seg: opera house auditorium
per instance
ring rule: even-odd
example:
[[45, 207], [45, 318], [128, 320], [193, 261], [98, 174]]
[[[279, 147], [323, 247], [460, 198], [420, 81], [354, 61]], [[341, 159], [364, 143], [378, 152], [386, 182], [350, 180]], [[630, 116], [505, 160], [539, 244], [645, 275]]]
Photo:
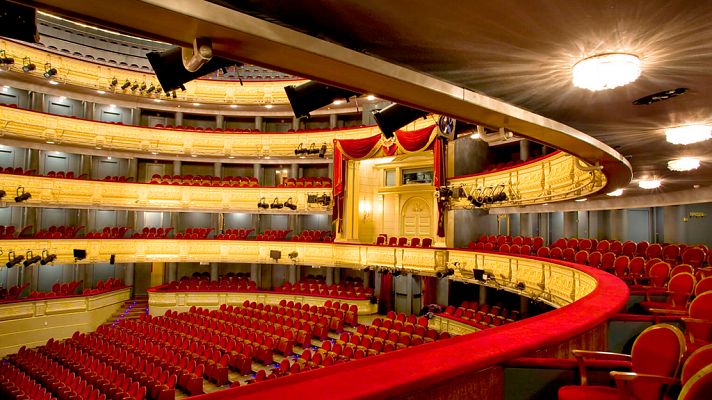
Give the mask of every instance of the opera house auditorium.
[[28, 400], [417, 399], [555, 399], [708, 400], [712, 398], [712, 229], [706, 217], [712, 217], [712, 3], [658, 0], [613, 2], [569, 0], [483, 2], [359, 1], [112, 0], [0, 0], [0, 399]]

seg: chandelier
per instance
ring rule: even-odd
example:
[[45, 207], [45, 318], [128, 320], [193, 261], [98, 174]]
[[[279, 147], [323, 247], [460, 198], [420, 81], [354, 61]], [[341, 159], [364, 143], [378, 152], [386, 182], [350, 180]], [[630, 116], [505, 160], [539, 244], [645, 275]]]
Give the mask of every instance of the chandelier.
[[699, 142], [707, 140], [712, 137], [712, 127], [708, 125], [703, 125], [700, 124], [696, 125], [689, 125], [665, 129], [666, 139], [667, 141], [673, 144], [680, 144], [685, 145]]
[[698, 158], [690, 157], [685, 157], [673, 160], [668, 162], [668, 169], [672, 171], [688, 171], [693, 170], [699, 168], [700, 164], [700, 160]]
[[574, 86], [594, 91], [598, 91], [607, 89], [611, 89], [625, 85], [634, 81], [639, 77], [641, 72], [640, 60], [636, 55], [621, 53], [607, 53], [586, 58], [576, 63], [572, 68], [573, 82]]

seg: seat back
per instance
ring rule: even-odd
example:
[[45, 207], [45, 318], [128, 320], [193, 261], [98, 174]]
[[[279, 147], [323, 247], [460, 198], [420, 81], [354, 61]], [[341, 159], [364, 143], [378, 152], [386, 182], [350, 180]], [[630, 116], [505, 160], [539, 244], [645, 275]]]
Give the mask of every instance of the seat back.
[[678, 397], [678, 400], [704, 400], [709, 399], [710, 393], [712, 393], [712, 365], [709, 365], [703, 368], [688, 381], [683, 387]]
[[712, 344], [708, 344], [697, 349], [688, 357], [683, 366], [680, 379], [683, 385], [688, 381], [703, 368], [706, 366], [712, 365]]
[[[672, 377], [676, 375], [686, 348], [684, 336], [680, 329], [670, 324], [658, 324], [645, 329], [635, 341], [633, 345], [631, 354], [632, 360], [632, 371], [637, 373], [658, 375]], [[643, 381], [631, 381], [631, 391], [636, 399], [656, 399], [661, 397], [662, 384], [657, 382]]]
[[707, 277], [698, 281], [697, 285], [696, 283], [694, 294], [698, 296], [703, 293], [710, 291], [712, 291], [712, 277]]

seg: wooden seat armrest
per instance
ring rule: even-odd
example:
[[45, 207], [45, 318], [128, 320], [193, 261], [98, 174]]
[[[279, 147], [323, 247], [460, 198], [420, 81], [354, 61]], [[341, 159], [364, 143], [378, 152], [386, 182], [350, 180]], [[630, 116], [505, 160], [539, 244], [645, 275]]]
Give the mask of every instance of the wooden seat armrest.
[[689, 311], [685, 310], [661, 309], [656, 308], [651, 308], [649, 311], [654, 314], [662, 314], [678, 316], [687, 316]]
[[572, 352], [577, 361], [581, 383], [581, 385], [587, 385], [588, 381], [586, 359], [608, 360], [613, 361], [632, 361], [632, 357], [630, 355], [617, 353], [585, 350], [573, 350]]
[[635, 373], [633, 372], [625, 372], [611, 371], [610, 374], [615, 382], [620, 395], [619, 399], [633, 399], [632, 393], [630, 391], [631, 386], [627, 383], [637, 381], [656, 382], [665, 385], [679, 384], [680, 380], [676, 378], [672, 377], [656, 375]]

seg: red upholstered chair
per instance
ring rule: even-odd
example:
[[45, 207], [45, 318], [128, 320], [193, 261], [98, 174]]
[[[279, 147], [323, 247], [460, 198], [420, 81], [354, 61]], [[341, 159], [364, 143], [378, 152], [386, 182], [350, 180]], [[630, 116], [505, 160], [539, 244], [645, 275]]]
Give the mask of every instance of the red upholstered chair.
[[509, 252], [513, 254], [520, 254], [521, 248], [519, 245], [515, 244], [514, 244], [510, 246], [510, 248]]
[[544, 245], [544, 239], [540, 237], [534, 237], [532, 241], [532, 245], [533, 249], [538, 250], [538, 249], [543, 247]]
[[672, 265], [676, 265], [680, 254], [680, 247], [676, 245], [668, 245], [663, 248], [662, 255], [663, 261], [667, 262]]
[[579, 250], [584, 250], [588, 251], [592, 250], [593, 246], [593, 242], [589, 239], [581, 239], [579, 242]]
[[662, 254], [662, 247], [659, 243], [655, 243], [648, 246], [645, 253], [645, 257], [648, 259], [656, 258], [660, 258]]
[[624, 278], [624, 280], [634, 280], [642, 277], [645, 272], [644, 267], [645, 269], [645, 259], [639, 256], [633, 258], [630, 262], [628, 268], [628, 277]]
[[650, 244], [646, 241], [642, 241], [637, 243], [636, 248], [636, 256], [645, 257], [646, 255], [646, 251]]
[[504, 243], [499, 248], [499, 250], [500, 252], [509, 253], [510, 249], [510, 246], [508, 244]]
[[707, 277], [698, 281], [695, 287], [695, 293], [694, 291], [695, 296], [697, 296], [708, 291], [712, 291], [712, 277]]
[[695, 277], [690, 273], [685, 272], [672, 277], [668, 283], [666, 293], [655, 293], [656, 296], [664, 295], [667, 297], [665, 302], [657, 301], [651, 301], [650, 294], [646, 294], [646, 301], [640, 302], [640, 305], [649, 312], [653, 309], [663, 312], [666, 310], [686, 310], [688, 302], [695, 288]]
[[595, 268], [600, 268], [602, 255], [599, 251], [594, 251], [589, 254], [588, 259], [588, 265]]
[[[615, 400], [628, 398], [635, 399], [658, 399], [662, 397], [665, 386], [658, 381], [651, 381], [643, 379], [636, 379], [636, 374], [650, 374], [670, 378], [674, 378], [686, 349], [683, 334], [677, 327], [667, 324], [658, 324], [645, 329], [635, 341], [633, 345], [631, 355], [581, 350], [573, 350], [579, 367], [581, 386], [564, 386], [559, 389], [558, 396], [559, 400], [578, 400], [582, 399]], [[620, 362], [630, 362], [631, 369], [634, 374], [621, 374], [617, 372], [610, 372], [616, 383], [617, 387], [599, 386], [588, 386], [587, 361], [595, 359]]]
[[548, 247], [542, 247], [537, 250], [536, 254], [538, 257], [547, 258], [549, 257], [550, 253], [550, 251]]
[[705, 400], [709, 398], [709, 394], [712, 393], [712, 364], [703, 368], [696, 374], [691, 377], [684, 385], [678, 397], [679, 400]]
[[385, 245], [386, 238], [384, 236], [380, 236], [377, 238], [376, 245]]
[[600, 268], [606, 271], [613, 271], [613, 266], [615, 262], [616, 256], [616, 254], [612, 252], [607, 252], [602, 255], [601, 262], [601, 266]]
[[679, 264], [673, 268], [670, 273], [671, 278], [672, 277], [680, 273], [687, 273], [694, 274], [695, 270], [693, 267], [688, 264]]
[[562, 248], [560, 249], [566, 248], [566, 239], [562, 238], [560, 238], [553, 242], [550, 246], [552, 248]]
[[530, 245], [524, 244], [526, 245], [522, 245], [520, 249], [520, 254], [523, 255], [531, 255], [532, 250]]
[[686, 340], [689, 348], [694, 349], [712, 343], [712, 290], [698, 295], [690, 304], [687, 311], [688, 316], [681, 318], [685, 326]]
[[609, 242], [606, 240], [601, 240], [598, 244], [596, 248], [596, 250], [602, 253], [602, 254], [609, 251], [610, 249], [610, 242]]
[[635, 255], [637, 246], [635, 242], [631, 241], [627, 241], [623, 243], [622, 252], [622, 254], [627, 256], [630, 257], [634, 257]]
[[562, 259], [563, 253], [562, 249], [559, 247], [555, 247], [553, 248], [552, 248], [549, 254], [549, 258], [554, 259], [558, 259], [558, 260]]
[[412, 238], [411, 241], [410, 246], [413, 247], [419, 247], [421, 242], [420, 238], [416, 237], [414, 238]]
[[398, 243], [398, 238], [396, 237], [390, 237], [388, 243], [389, 246], [396, 246]]
[[422, 242], [422, 247], [424, 248], [428, 248], [432, 246], [432, 238], [424, 238]]
[[562, 250], [562, 260], [570, 262], [574, 262], [576, 250], [574, 249], [576, 248], [568, 247]]
[[569, 248], [576, 250], [578, 250], [579, 246], [579, 240], [575, 238], [571, 238], [573, 239], [569, 239], [566, 243], [566, 247]]
[[694, 248], [689, 248], [685, 250], [682, 254], [681, 261], [684, 264], [688, 264], [695, 268], [699, 268], [703, 263], [705, 258], [705, 254], [704, 250], [698, 247], [692, 247]]
[[407, 246], [408, 239], [405, 237], [402, 237], [398, 238], [398, 246]]
[[614, 274], [620, 278], [624, 278], [628, 275], [629, 267], [630, 262], [628, 256], [622, 255], [616, 258], [613, 265]]

